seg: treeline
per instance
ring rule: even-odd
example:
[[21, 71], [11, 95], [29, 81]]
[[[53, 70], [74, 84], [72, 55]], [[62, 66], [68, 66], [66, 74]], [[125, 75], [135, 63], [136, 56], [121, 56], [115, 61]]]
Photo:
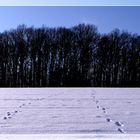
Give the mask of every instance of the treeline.
[[103, 35], [99, 33], [94, 25], [89, 25], [81, 24], [71, 28], [66, 28], [62, 27], [58, 28], [51, 28], [43, 27], [41, 28], [27, 27], [24, 25], [19, 26], [15, 29], [1, 33], [0, 34], [0, 87], [84, 87], [140, 87], [140, 35], [133, 35], [126, 32], [120, 31], [117, 29], [108, 34]]

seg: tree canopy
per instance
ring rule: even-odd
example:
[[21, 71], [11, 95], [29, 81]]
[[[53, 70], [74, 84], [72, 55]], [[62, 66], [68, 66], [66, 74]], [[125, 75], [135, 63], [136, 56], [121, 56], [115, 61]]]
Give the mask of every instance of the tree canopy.
[[100, 34], [98, 31], [96, 26], [87, 24], [80, 24], [70, 28], [61, 27], [57, 28], [53, 28], [41, 27], [42, 28], [27, 27], [24, 25], [19, 26], [15, 29], [1, 33], [0, 34], [0, 87], [140, 87], [140, 36], [135, 34], [131, 34], [127, 32], [121, 31], [117, 29], [107, 34]]

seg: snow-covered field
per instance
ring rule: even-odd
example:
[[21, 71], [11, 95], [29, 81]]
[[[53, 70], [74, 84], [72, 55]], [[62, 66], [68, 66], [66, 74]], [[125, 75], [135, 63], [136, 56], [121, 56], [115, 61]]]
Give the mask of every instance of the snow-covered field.
[[16, 88], [6, 88], [8, 89], [0, 88], [0, 133], [3, 134], [52, 134], [90, 134], [123, 134], [121, 133], [130, 134], [140, 134], [140, 88], [77, 88]]

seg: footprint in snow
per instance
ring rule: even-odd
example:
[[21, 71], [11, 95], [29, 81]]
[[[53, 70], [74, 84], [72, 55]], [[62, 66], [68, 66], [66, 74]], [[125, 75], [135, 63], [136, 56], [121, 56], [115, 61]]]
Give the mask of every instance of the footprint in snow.
[[10, 116], [12, 114], [9, 112], [7, 112], [7, 116]]
[[107, 109], [103, 108], [101, 109], [104, 111]]
[[118, 127], [118, 131], [122, 133], [125, 133], [123, 129], [119, 128]]
[[116, 122], [114, 123], [118, 126], [124, 126], [124, 124], [120, 122]]
[[97, 99], [96, 104], [100, 102], [98, 101]]
[[104, 113], [106, 113], [105, 109], [103, 112]]
[[2, 118], [5, 120], [7, 120], [7, 117]]
[[99, 109], [99, 106], [96, 107]]
[[130, 102], [126, 102], [129, 104], [133, 103], [129, 101]]
[[109, 118], [107, 118], [106, 120], [107, 122], [111, 122], [113, 121]]

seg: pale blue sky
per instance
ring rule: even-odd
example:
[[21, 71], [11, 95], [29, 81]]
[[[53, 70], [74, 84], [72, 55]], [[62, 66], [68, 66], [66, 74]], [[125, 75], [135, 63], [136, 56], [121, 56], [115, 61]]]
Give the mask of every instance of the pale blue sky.
[[77, 7], [54, 7], [28, 7], [24, 6], [26, 7], [0, 7], [0, 32], [3, 32], [4, 30], [8, 30], [12, 28], [16, 28], [19, 24], [25, 24], [29, 26], [41, 27], [43, 24], [48, 27], [56, 27], [61, 26], [70, 27], [76, 25], [80, 23], [87, 23], [96, 25], [98, 27], [99, 31], [103, 33], [107, 33], [111, 31], [115, 28], [119, 28], [121, 30], [127, 30], [130, 32], [135, 33], [139, 33], [140, 35], [140, 7], [91, 7]]
[[121, 6], [119, 5], [129, 5], [127, 6], [133, 5], [137, 6], [139, 5], [140, 7], [140, 0], [1, 0], [0, 3], [1, 6], [6, 5], [13, 6], [14, 4], [14, 6], [18, 5], [23, 6], [51, 6], [49, 5], [56, 6], [71, 6], [69, 5], [74, 6], [74, 5], [77, 6], [87, 6], [85, 5], [92, 6], [98, 6], [96, 5], [101, 6], [110, 5], [110, 6], [114, 5], [118, 6], [117, 5]]

